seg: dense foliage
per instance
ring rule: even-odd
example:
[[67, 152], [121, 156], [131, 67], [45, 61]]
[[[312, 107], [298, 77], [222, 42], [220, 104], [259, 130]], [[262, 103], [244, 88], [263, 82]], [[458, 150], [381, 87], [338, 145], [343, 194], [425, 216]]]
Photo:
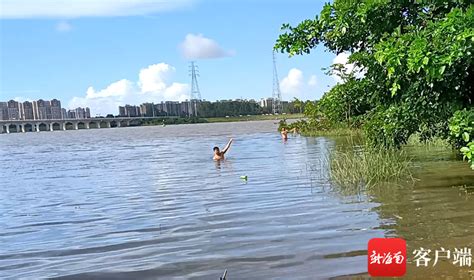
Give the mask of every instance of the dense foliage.
[[174, 117], [170, 118], [165, 118], [161, 119], [157, 118], [157, 119], [145, 119], [141, 121], [141, 125], [146, 125], [144, 126], [151, 125], [171, 125], [180, 124], [201, 123], [205, 123], [209, 122], [206, 119], [194, 117]]
[[[199, 117], [222, 117], [231, 116], [250, 115], [267, 114], [272, 113], [272, 108], [267, 106], [268, 107], [263, 107], [258, 103], [252, 100], [224, 100], [220, 101], [214, 101], [216, 102], [205, 101], [199, 102], [197, 110]], [[284, 102], [283, 107], [283, 113], [299, 113], [303, 111], [305, 103], [297, 99], [290, 102]]]
[[317, 110], [324, 112], [324, 116], [332, 122], [335, 123], [344, 123], [351, 127], [356, 127], [360, 126], [363, 117], [372, 107], [365, 95], [370, 84], [369, 84], [364, 80], [358, 80], [351, 76], [345, 83], [338, 84], [328, 91], [318, 104]]
[[456, 112], [449, 122], [449, 138], [454, 147], [458, 148], [462, 154], [464, 159], [467, 159], [470, 164], [472, 169], [474, 170], [474, 109], [468, 110], [464, 109]]
[[[448, 137], [448, 121], [456, 111], [472, 107], [474, 82], [472, 61], [474, 48], [474, 6], [471, 1], [463, 0], [363, 0], [359, 1], [335, 0], [324, 6], [320, 14], [313, 19], [304, 21], [294, 27], [287, 24], [283, 24], [284, 33], [279, 36], [275, 48], [290, 55], [304, 54], [321, 44], [335, 54], [346, 52], [350, 53], [349, 62], [354, 64], [358, 71], [325, 94], [319, 104], [318, 112], [333, 122], [344, 122], [351, 126], [362, 125], [369, 140], [373, 145], [393, 146], [397, 147], [405, 143], [410, 135], [418, 132], [425, 140], [435, 136]], [[333, 65], [333, 70], [341, 65]], [[351, 121], [355, 117], [358, 121]]]
[[227, 101], [220, 101], [214, 102], [204, 101], [199, 103], [198, 108], [198, 112], [199, 116], [204, 117], [221, 117], [230, 116], [249, 115], [262, 114], [262, 109], [256, 102], [252, 102], [245, 100], [241, 101], [233, 100]]

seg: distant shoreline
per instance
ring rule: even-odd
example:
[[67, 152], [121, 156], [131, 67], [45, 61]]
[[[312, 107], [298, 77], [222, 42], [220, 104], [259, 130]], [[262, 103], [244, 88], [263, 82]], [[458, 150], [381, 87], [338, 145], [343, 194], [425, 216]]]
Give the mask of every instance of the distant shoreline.
[[162, 119], [164, 120], [158, 118], [154, 120], [147, 121], [142, 123], [141, 126], [146, 126], [169, 125], [185, 124], [204, 123], [210, 123], [233, 122], [258, 121], [271, 120], [277, 120], [277, 121], [285, 119], [300, 119], [304, 118], [304, 114], [289, 114], [283, 115], [257, 115], [225, 117], [197, 118], [186, 118], [178, 117], [180, 118]]
[[270, 120], [295, 119], [299, 119], [304, 118], [304, 114], [287, 114], [285, 115], [254, 115], [238, 117], [228, 117], [230, 118], [225, 117], [205, 118], [203, 118], [209, 121], [207, 122], [228, 122], [249, 121]]

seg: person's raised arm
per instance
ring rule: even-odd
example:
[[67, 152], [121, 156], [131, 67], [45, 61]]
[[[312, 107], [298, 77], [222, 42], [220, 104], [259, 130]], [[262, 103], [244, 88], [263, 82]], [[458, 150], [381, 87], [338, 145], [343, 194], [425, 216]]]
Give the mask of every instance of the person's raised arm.
[[233, 141], [232, 137], [222, 151], [222, 153], [226, 153], [230, 147]]

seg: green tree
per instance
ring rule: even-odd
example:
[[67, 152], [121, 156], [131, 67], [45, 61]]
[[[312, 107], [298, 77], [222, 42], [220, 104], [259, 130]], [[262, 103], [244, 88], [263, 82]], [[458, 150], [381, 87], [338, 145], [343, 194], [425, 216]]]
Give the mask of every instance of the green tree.
[[[282, 52], [287, 52], [290, 56], [308, 53], [314, 48], [321, 44], [333, 53], [350, 52], [349, 62], [354, 63], [357, 68], [363, 71], [363, 77], [353, 78], [332, 90], [321, 101], [324, 113], [340, 118], [342, 112], [349, 114], [365, 114], [366, 123], [364, 127], [369, 138], [375, 145], [398, 146], [406, 142], [409, 136], [415, 132], [420, 132], [427, 138], [437, 135], [447, 137], [448, 128], [447, 123], [456, 110], [472, 107], [473, 73], [472, 58], [474, 39], [474, 7], [471, 1], [456, 0], [452, 1], [434, 0], [364, 0], [360, 1], [337, 0], [324, 6], [319, 16], [312, 20], [306, 20], [294, 27], [284, 23], [282, 29], [284, 33], [279, 36], [274, 48]], [[359, 102], [359, 112], [353, 112], [351, 107], [356, 107]], [[331, 104], [331, 99], [339, 104]], [[338, 66], [332, 66], [336, 71]]]
[[293, 101], [292, 101], [294, 108], [298, 110], [300, 114], [301, 113], [303, 112], [303, 106], [304, 108], [303, 104], [304, 104], [302, 101], [295, 97]]

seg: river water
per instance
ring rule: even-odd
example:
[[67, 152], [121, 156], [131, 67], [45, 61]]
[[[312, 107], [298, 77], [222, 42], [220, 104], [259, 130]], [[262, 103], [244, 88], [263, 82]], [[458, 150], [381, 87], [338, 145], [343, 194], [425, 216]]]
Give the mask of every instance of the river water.
[[[408, 241], [408, 279], [472, 279], [474, 266], [461, 267], [443, 259], [436, 266], [416, 267], [411, 251], [418, 248], [437, 249], [474, 248], [474, 194], [458, 186], [474, 184], [474, 175], [465, 162], [454, 161], [451, 153], [442, 151], [414, 152], [416, 168], [415, 182], [350, 193], [328, 183], [328, 168], [324, 160], [338, 141], [323, 137], [315, 138], [292, 136], [286, 143], [281, 140], [272, 121], [224, 123], [86, 130], [0, 135], [0, 279], [36, 279], [43, 278], [88, 279], [218, 279], [226, 269], [229, 279], [294, 279], [367, 278], [367, 241], [375, 237], [402, 237]], [[224, 146], [229, 136], [235, 139], [226, 161], [219, 164], [212, 161], [212, 146]]]

